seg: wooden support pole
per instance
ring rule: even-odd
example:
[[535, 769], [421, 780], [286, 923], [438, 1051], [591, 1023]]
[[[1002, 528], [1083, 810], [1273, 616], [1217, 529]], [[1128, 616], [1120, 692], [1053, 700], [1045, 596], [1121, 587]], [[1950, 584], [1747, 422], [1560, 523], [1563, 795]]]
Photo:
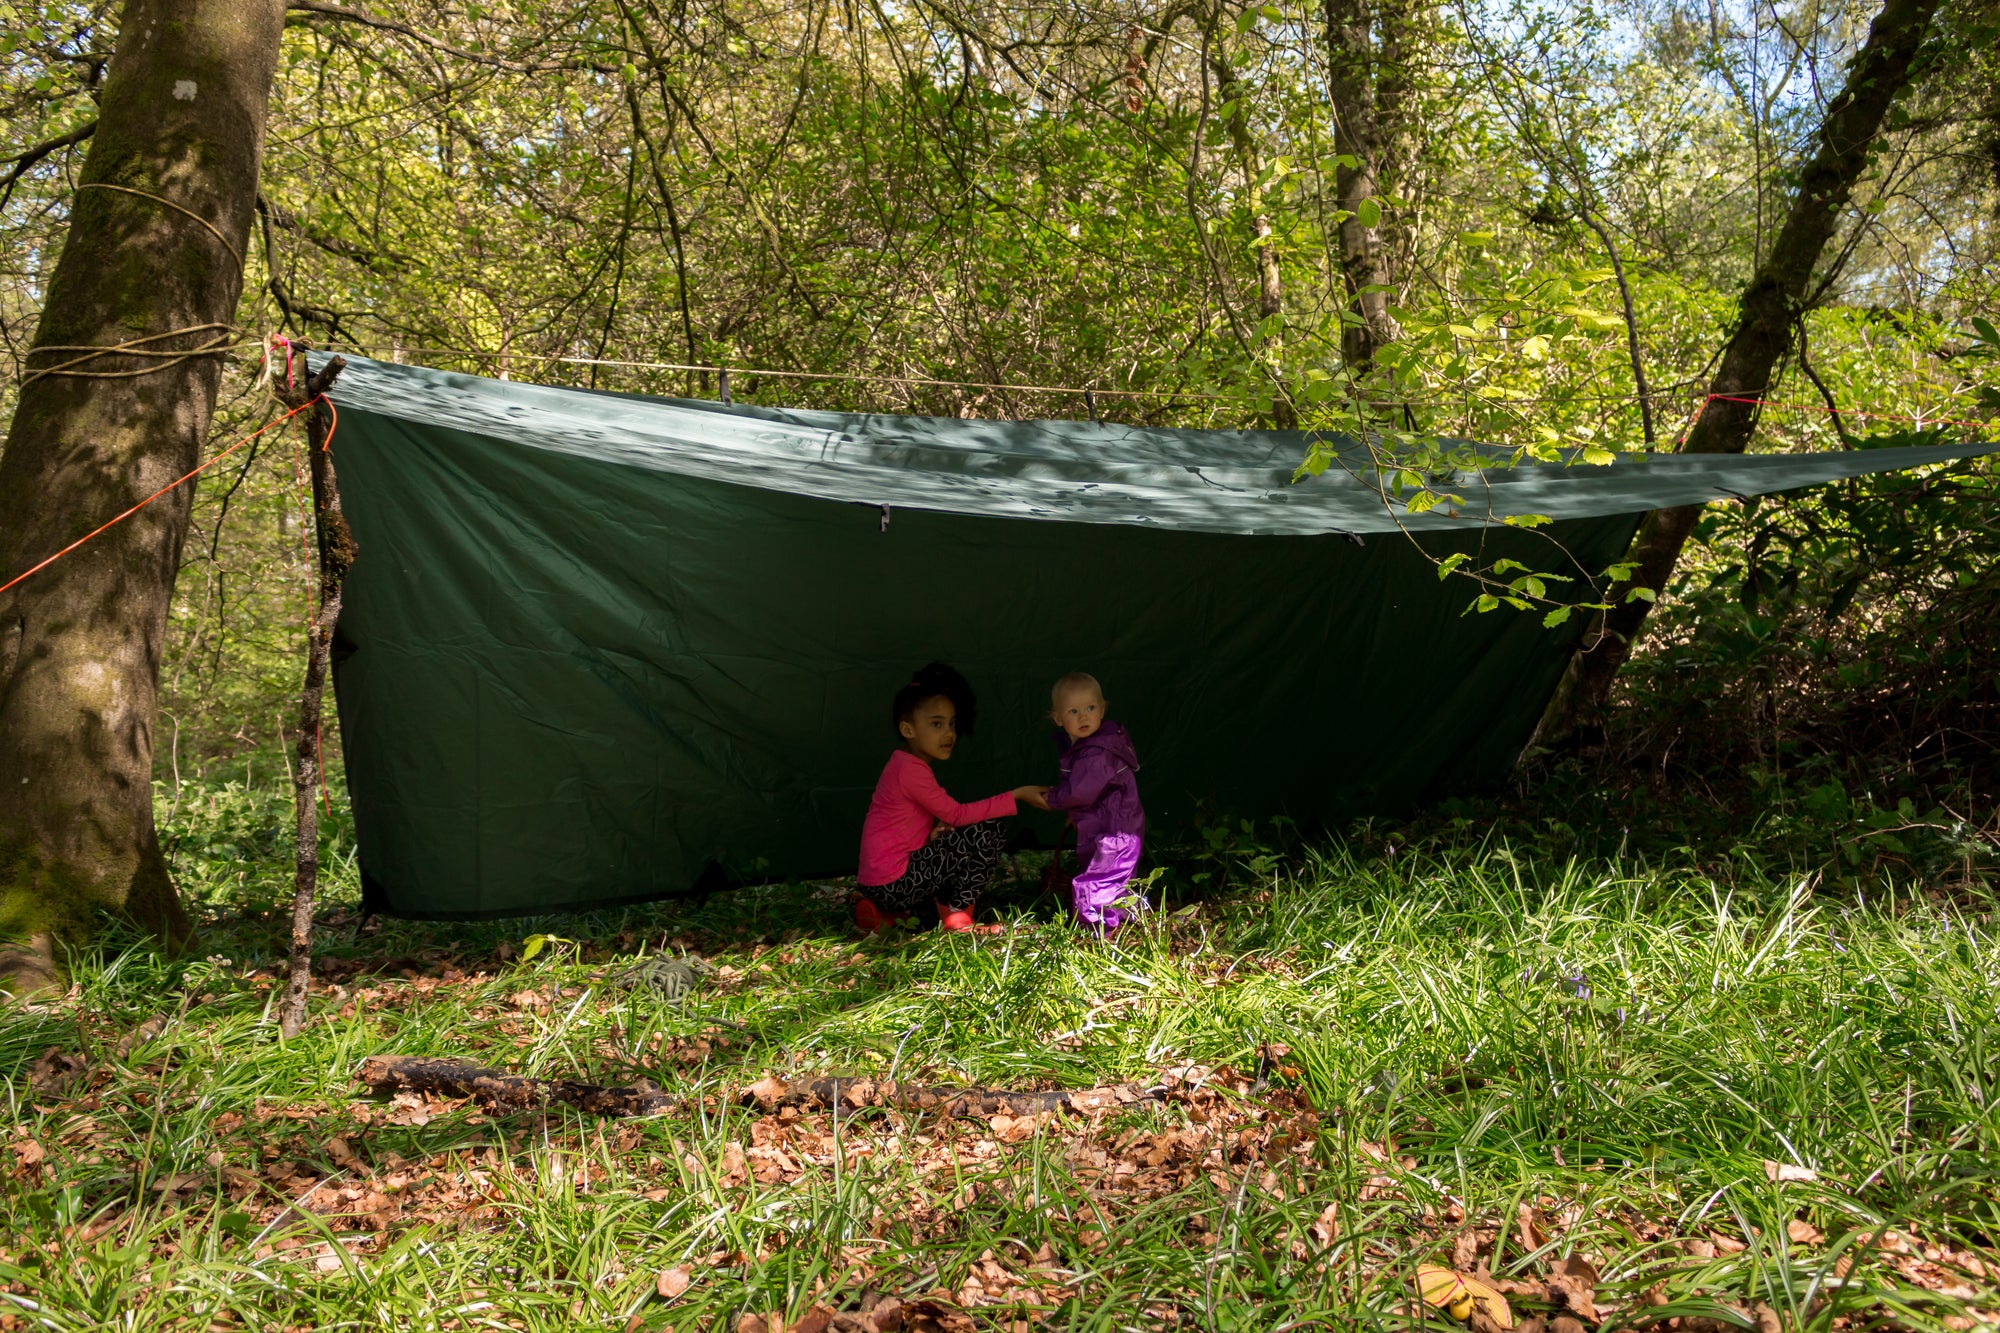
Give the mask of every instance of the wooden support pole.
[[[296, 820], [296, 868], [288, 979], [279, 1014], [280, 1033], [289, 1039], [304, 1027], [311, 968], [312, 934], [318, 871], [319, 811], [317, 803], [323, 770], [321, 738], [322, 702], [330, 664], [331, 641], [339, 616], [343, 581], [358, 551], [343, 517], [330, 443], [334, 418], [328, 405], [320, 404], [306, 413], [308, 453], [317, 538], [319, 574], [317, 604], [308, 623], [308, 649], [299, 720], [294, 777]], [[308, 376], [291, 407], [311, 403], [327, 391], [347, 363], [336, 355], [318, 373]]]

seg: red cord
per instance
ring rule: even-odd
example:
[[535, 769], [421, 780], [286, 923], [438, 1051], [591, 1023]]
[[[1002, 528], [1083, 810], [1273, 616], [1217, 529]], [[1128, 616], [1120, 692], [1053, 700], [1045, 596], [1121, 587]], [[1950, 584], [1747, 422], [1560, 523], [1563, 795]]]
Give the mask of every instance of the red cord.
[[177, 479], [97, 528], [19, 574], [0, 587], [0, 593], [4, 593], [28, 578], [206, 470], [267, 432], [322, 400], [316, 398], [274, 419]]

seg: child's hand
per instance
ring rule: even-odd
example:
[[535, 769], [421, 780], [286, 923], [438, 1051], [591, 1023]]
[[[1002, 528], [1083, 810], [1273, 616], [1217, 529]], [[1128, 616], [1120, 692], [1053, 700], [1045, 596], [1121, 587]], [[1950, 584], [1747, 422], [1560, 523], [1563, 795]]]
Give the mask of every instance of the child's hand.
[[1047, 786], [1026, 785], [1015, 788], [1012, 794], [1017, 801], [1036, 809], [1046, 811], [1050, 809], [1046, 799], [1046, 793], [1050, 790]]

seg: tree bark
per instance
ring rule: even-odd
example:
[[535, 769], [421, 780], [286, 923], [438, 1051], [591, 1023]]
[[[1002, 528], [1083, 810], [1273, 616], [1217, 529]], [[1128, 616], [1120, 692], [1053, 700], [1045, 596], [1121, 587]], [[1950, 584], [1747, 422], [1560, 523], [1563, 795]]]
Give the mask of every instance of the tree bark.
[[[1808, 288], [1892, 103], [1909, 81], [1910, 69], [1943, 0], [1888, 0], [1876, 17], [1844, 87], [1826, 110], [1814, 155], [1802, 173], [1797, 194], [1767, 256], [1742, 294], [1736, 325], [1682, 451], [1689, 453], [1742, 453], [1755, 431], [1759, 405], [1805, 311]], [[1613, 682], [1643, 628], [1651, 603], [1629, 599], [1604, 615], [1571, 664], [1542, 730], [1550, 742], [1600, 727]], [[1650, 512], [1644, 519], [1627, 558], [1637, 563], [1634, 584], [1663, 594], [1702, 509], [1699, 505]]]
[[1338, 225], [1339, 262], [1351, 302], [1342, 337], [1343, 357], [1353, 375], [1366, 373], [1378, 349], [1401, 335], [1388, 307], [1398, 276], [1384, 196], [1398, 195], [1412, 174], [1414, 139], [1409, 119], [1412, 85], [1409, 61], [1419, 0], [1325, 0], [1324, 10], [1329, 66], [1329, 94], [1334, 116], [1334, 151], [1348, 159], [1335, 170], [1336, 203], [1345, 215]]
[[[1258, 279], [1258, 306], [1261, 337], [1275, 344], [1283, 334], [1272, 322], [1283, 314], [1283, 285], [1270, 218], [1264, 206], [1260, 182], [1262, 174], [1261, 154], [1251, 128], [1247, 89], [1237, 75], [1235, 66], [1218, 44], [1210, 62], [1220, 96], [1230, 112], [1223, 117], [1244, 184], [1245, 201], [1255, 239], [1253, 252]], [[1296, 417], [1290, 400], [1281, 389], [1273, 403], [1273, 424], [1279, 429], [1295, 429]]]
[[[294, 771], [295, 823], [295, 889], [286, 993], [279, 1012], [280, 1034], [289, 1039], [304, 1027], [310, 981], [313, 927], [318, 871], [318, 804], [324, 769], [322, 734], [323, 697], [330, 669], [331, 647], [341, 608], [344, 579], [358, 552], [344, 518], [331, 449], [332, 418], [321, 407], [307, 414], [308, 454], [317, 537], [319, 587], [317, 607], [308, 626], [307, 662], [302, 691]], [[329, 389], [347, 363], [335, 355], [321, 371], [306, 378], [303, 392], [287, 406], [300, 407], [317, 399]]]
[[[205, 438], [244, 277], [241, 258], [250, 228], [283, 16], [280, 0], [128, 0], [65, 241], [46, 298], [0, 468], [0, 571], [19, 572], [194, 468]], [[110, 909], [176, 941], [190, 933], [160, 850], [150, 803], [158, 665], [193, 488], [182, 486], [0, 597], [0, 939], [12, 944], [0, 961], [0, 988], [20, 994], [54, 983], [57, 943], [86, 936], [97, 911]], [[116, 355], [91, 352], [144, 340], [143, 346]]]

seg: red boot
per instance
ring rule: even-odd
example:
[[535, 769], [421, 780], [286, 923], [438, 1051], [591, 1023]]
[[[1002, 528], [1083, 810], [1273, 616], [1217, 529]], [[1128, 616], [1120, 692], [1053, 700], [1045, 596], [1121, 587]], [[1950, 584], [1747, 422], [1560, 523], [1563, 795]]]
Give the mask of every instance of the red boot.
[[941, 929], [960, 933], [989, 934], [1000, 934], [1004, 928], [998, 924], [975, 925], [971, 909], [948, 909], [937, 903]]
[[857, 897], [854, 903], [854, 917], [856, 925], [864, 935], [872, 935], [878, 932], [884, 923], [884, 918], [875, 903], [865, 897]]

